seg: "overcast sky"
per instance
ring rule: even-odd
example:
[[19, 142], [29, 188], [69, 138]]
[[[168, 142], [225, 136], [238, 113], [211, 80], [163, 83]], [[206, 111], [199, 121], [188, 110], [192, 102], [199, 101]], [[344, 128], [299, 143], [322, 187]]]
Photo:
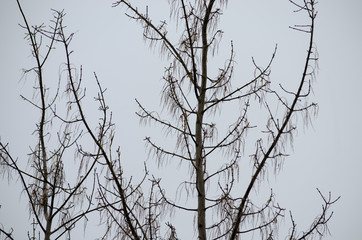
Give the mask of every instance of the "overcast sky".
[[[334, 215], [329, 225], [331, 235], [325, 240], [360, 239], [362, 235], [362, 158], [360, 152], [362, 148], [362, 110], [361, 105], [362, 76], [362, 2], [358, 0], [339, 1], [335, 0], [320, 0], [317, 6], [316, 32], [315, 41], [319, 54], [319, 69], [314, 87], [314, 99], [319, 105], [319, 113], [312, 126], [304, 130], [301, 124], [295, 139], [294, 144], [280, 174], [270, 182], [280, 204], [293, 212], [302, 225], [311, 223], [314, 215], [320, 211], [322, 202], [316, 190], [317, 186], [324, 194], [331, 191], [334, 197], [341, 195], [340, 201], [333, 206]], [[150, 50], [143, 41], [141, 27], [123, 15], [126, 8], [111, 8], [111, 1], [32, 0], [23, 2], [23, 9], [32, 25], [44, 23], [48, 25], [52, 15], [51, 9], [63, 10], [67, 13], [65, 20], [69, 32], [76, 32], [72, 45], [73, 50], [72, 61], [78, 67], [82, 64], [85, 76], [91, 78], [93, 71], [97, 73], [104, 87], [108, 87], [107, 96], [108, 102], [113, 112], [116, 125], [118, 142], [121, 147], [123, 159], [134, 159], [141, 166], [146, 156], [142, 139], [148, 134], [158, 133], [139, 125], [134, 112], [138, 110], [134, 98], [140, 99], [151, 108], [158, 108], [162, 73], [167, 62], [160, 59], [157, 50]], [[293, 8], [286, 0], [276, 0], [230, 1], [224, 12], [220, 25], [225, 32], [219, 51], [222, 63], [229, 53], [230, 40], [234, 41], [236, 55], [235, 78], [252, 76], [251, 56], [265, 64], [277, 43], [278, 53], [272, 69], [271, 81], [301, 75], [308, 39], [301, 33], [290, 30], [288, 26], [295, 24], [304, 24], [304, 18], [292, 12]], [[38, 116], [35, 110], [20, 98], [20, 94], [32, 97], [33, 76], [22, 80], [22, 69], [32, 66], [30, 49], [24, 38], [24, 30], [17, 25], [23, 22], [14, 0], [1, 0], [0, 5], [0, 136], [2, 141], [9, 142], [11, 151], [16, 157], [27, 160], [28, 146], [34, 144], [33, 132]], [[8, 186], [6, 179], [0, 179], [0, 223], [22, 233], [22, 228], [28, 229], [26, 205], [21, 204], [19, 189], [15, 185]], [[165, 20], [169, 17], [164, 0], [148, 1], [150, 14]], [[61, 61], [47, 69], [56, 81]]]

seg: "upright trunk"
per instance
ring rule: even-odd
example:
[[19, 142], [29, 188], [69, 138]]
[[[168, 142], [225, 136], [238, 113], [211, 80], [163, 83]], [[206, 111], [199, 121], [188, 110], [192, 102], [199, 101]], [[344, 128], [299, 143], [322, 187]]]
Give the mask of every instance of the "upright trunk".
[[[205, 192], [204, 171], [205, 173], [204, 166], [204, 161], [202, 151], [203, 147], [202, 130], [203, 115], [204, 105], [204, 99], [198, 103], [198, 110], [196, 124], [196, 153], [195, 157], [196, 179], [196, 186], [198, 194], [198, 226], [197, 224], [199, 239], [202, 240], [206, 240], [206, 227], [205, 204]], [[201, 92], [200, 99], [204, 98], [205, 94]]]
[[204, 162], [205, 160], [203, 156], [203, 135], [202, 130], [205, 105], [206, 90], [207, 84], [207, 67], [208, 47], [207, 32], [210, 15], [215, 0], [211, 0], [207, 6], [207, 7], [203, 21], [202, 30], [202, 71], [200, 91], [200, 95], [198, 98], [198, 107], [195, 130], [196, 138], [195, 171], [196, 169], [196, 186], [198, 194], [198, 226], [197, 224], [198, 232], [198, 238], [201, 240], [206, 240], [206, 221], [205, 184], [204, 177], [205, 171], [204, 166], [205, 166]]
[[207, 75], [207, 47], [205, 44], [203, 49], [202, 68], [202, 79], [200, 95], [198, 101], [198, 109], [195, 130], [196, 138], [196, 153], [195, 157], [196, 179], [196, 186], [198, 194], [198, 232], [200, 240], [206, 240], [206, 231], [205, 198], [205, 188], [204, 175], [205, 171], [204, 166], [205, 166], [204, 162], [205, 160], [203, 156], [203, 136], [202, 129], [204, 112], [205, 100]]
[[[36, 56], [38, 66], [38, 70], [39, 86], [41, 98], [41, 119], [39, 125], [39, 149], [40, 153], [38, 157], [39, 164], [42, 165], [41, 173], [43, 180], [43, 185], [42, 187], [40, 204], [42, 205], [43, 210], [46, 221], [46, 228], [44, 234], [44, 240], [50, 240], [52, 221], [52, 208], [49, 213], [48, 208], [48, 197], [49, 199], [48, 188], [49, 177], [48, 166], [45, 139], [44, 139], [46, 134], [44, 131], [46, 114], [45, 89], [42, 76], [42, 70], [39, 58], [39, 54], [37, 49], [33, 49]], [[51, 197], [54, 198], [54, 196]]]
[[46, 229], [44, 235], [45, 233], [44, 240], [50, 240], [51, 232], [51, 228], [52, 222], [51, 220], [47, 220], [47, 222]]

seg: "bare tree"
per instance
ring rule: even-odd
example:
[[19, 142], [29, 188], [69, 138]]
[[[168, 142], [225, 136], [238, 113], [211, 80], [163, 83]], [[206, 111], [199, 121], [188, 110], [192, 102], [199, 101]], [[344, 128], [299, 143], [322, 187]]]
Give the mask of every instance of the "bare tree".
[[[114, 126], [104, 95], [106, 90], [102, 88], [96, 74], [93, 75], [99, 92], [95, 98], [100, 112], [99, 121], [96, 126], [92, 126], [86, 117], [82, 104], [86, 97], [86, 90], [83, 85], [82, 67], [78, 71], [71, 62], [72, 51], [70, 46], [74, 33], [67, 34], [63, 21], [65, 15], [63, 11], [54, 11], [54, 18], [50, 27], [46, 28], [44, 24], [37, 26], [30, 26], [19, 1], [17, 1], [19, 10], [24, 20], [24, 28], [35, 62], [35, 66], [29, 69], [24, 70], [24, 74], [35, 73], [34, 100], [23, 96], [23, 99], [40, 112], [40, 119], [36, 126], [35, 134], [38, 142], [29, 154], [29, 169], [23, 168], [21, 162], [11, 153], [9, 145], [0, 140], [0, 164], [3, 175], [8, 174], [9, 178], [13, 176], [18, 176], [28, 200], [30, 213], [35, 219], [32, 225], [32, 233], [28, 233], [28, 239], [60, 239], [63, 235], [67, 239], [71, 238], [71, 232], [82, 218], [86, 224], [91, 213], [98, 212], [102, 215], [110, 212], [111, 218], [106, 220], [110, 225], [112, 221], [119, 227], [116, 232], [121, 233], [125, 236], [138, 236], [138, 232], [143, 229], [144, 225], [140, 226], [140, 221], [134, 222], [135, 206], [140, 213], [139, 204], [142, 194], [139, 188], [140, 184], [134, 187], [124, 179], [120, 162], [120, 149], [113, 150]], [[49, 95], [50, 89], [46, 84], [55, 85], [51, 77], [46, 81], [44, 70], [50, 55], [55, 51], [56, 47], [61, 47], [64, 57], [60, 72], [59, 80], [53, 96]], [[14, 239], [13, 229], [8, 230], [1, 224], [0, 235], [7, 239]], [[111, 234], [111, 229], [106, 227], [105, 236]], [[122, 217], [115, 219], [117, 211], [121, 213]]]
[[[307, 123], [317, 111], [317, 103], [309, 103], [307, 98], [311, 91], [311, 80], [315, 77], [314, 66], [318, 58], [313, 42], [315, 19], [317, 15], [314, 0], [305, 0], [300, 3], [291, 1], [297, 12], [304, 12], [310, 18], [310, 23], [291, 27], [310, 36], [306, 59], [300, 79], [295, 81], [296, 90], [287, 90], [281, 84], [278, 90], [271, 87], [270, 71], [276, 52], [276, 46], [267, 66], [260, 66], [253, 60], [255, 68], [255, 77], [245, 81], [240, 85], [233, 88], [232, 81], [234, 58], [233, 44], [231, 43], [230, 57], [226, 61], [224, 67], [219, 67], [217, 75], [212, 69], [209, 58], [216, 57], [215, 52], [221, 39], [222, 30], [218, 28], [218, 22], [227, 1], [184, 1], [169, 1], [171, 13], [175, 20], [177, 27], [182, 29], [178, 39], [174, 40], [174, 35], [168, 33], [168, 24], [164, 20], [157, 24], [150, 19], [148, 6], [143, 12], [130, 1], [122, 0], [114, 3], [115, 7], [121, 5], [127, 7], [127, 15], [141, 24], [144, 30], [143, 37], [153, 47], [159, 47], [161, 51], [170, 61], [163, 78], [165, 83], [162, 92], [162, 105], [168, 112], [166, 119], [156, 112], [148, 110], [144, 105], [137, 101], [140, 108], [138, 114], [142, 122], [156, 122], [165, 130], [165, 134], [176, 137], [176, 146], [174, 150], [170, 150], [156, 143], [149, 136], [145, 139], [153, 155], [160, 164], [177, 160], [189, 167], [191, 175], [180, 184], [183, 192], [196, 194], [197, 204], [192, 206], [184, 206], [173, 200], [163, 190], [160, 179], [152, 178], [160, 191], [159, 200], [174, 210], [195, 212], [198, 239], [217, 239], [222, 238], [237, 239], [241, 233], [259, 232], [263, 239], [274, 239], [277, 220], [284, 216], [284, 209], [275, 203], [273, 193], [262, 206], [256, 205], [250, 195], [252, 190], [257, 188], [257, 182], [262, 182], [269, 167], [279, 170], [287, 153], [287, 144], [296, 128], [295, 116], [300, 114]], [[238, 183], [239, 164], [247, 159], [243, 152], [247, 133], [253, 128], [261, 129], [260, 135], [255, 144], [256, 148], [251, 158], [253, 163], [252, 174], [248, 182]], [[323, 212], [300, 239], [304, 239], [316, 233], [322, 236], [331, 215], [327, 215], [327, 208], [336, 201], [330, 197], [326, 199], [322, 195], [324, 202]], [[256, 105], [261, 105], [267, 114], [262, 129], [248, 117], [249, 109]], [[235, 106], [240, 115], [232, 121], [225, 118], [218, 122], [215, 114], [223, 111], [227, 105]], [[289, 239], [298, 239], [293, 220], [293, 230], [290, 234]], [[226, 121], [231, 122], [225, 132], [218, 130]], [[277, 112], [276, 103], [284, 109]], [[208, 222], [206, 215], [213, 216]]]
[[[82, 76], [77, 80], [72, 79], [76, 71], [70, 62], [71, 52], [68, 48], [74, 34], [67, 36], [64, 30], [63, 19], [65, 15], [63, 11], [54, 11], [50, 28], [43, 25], [30, 26], [19, 1], [17, 1], [18, 7], [25, 24], [20, 26], [26, 31], [26, 39], [30, 46], [35, 66], [24, 70], [25, 75], [35, 73], [36, 78], [33, 98], [21, 97], [39, 112], [40, 117], [34, 132], [37, 142], [29, 154], [28, 167], [24, 167], [25, 160], [16, 158], [11, 152], [9, 145], [0, 140], [0, 164], [3, 175], [8, 174], [9, 178], [14, 176], [18, 177], [28, 200], [30, 213], [34, 217], [32, 233], [28, 233], [28, 239], [35, 239], [41, 237], [46, 240], [63, 238], [70, 238], [71, 231], [79, 220], [87, 221], [86, 215], [103, 207], [95, 203], [96, 169], [101, 153], [101, 148], [94, 153], [84, 150], [82, 143], [89, 147], [83, 140], [84, 131], [90, 126], [83, 124], [84, 115], [81, 106], [81, 99], [85, 97], [85, 89], [81, 89]], [[53, 77], [46, 77], [45, 68], [49, 61], [49, 57], [55, 50], [56, 45], [64, 46], [65, 58], [65, 64], [62, 71], [67, 72], [67, 80], [63, 91], [63, 76], [59, 75], [59, 82], [54, 84]], [[106, 122], [101, 122], [98, 131], [97, 143], [101, 144], [108, 135], [109, 127]], [[0, 232], [7, 239], [14, 239], [12, 228], [9, 232], [1, 225]], [[96, 100], [102, 105], [102, 95]], [[53, 90], [48, 86], [57, 86]], [[103, 89], [99, 88], [101, 95]], [[79, 106], [79, 109], [73, 106]]]
[[[151, 47], [159, 47], [170, 63], [165, 69], [161, 101], [167, 113], [165, 118], [160, 112], [148, 110], [138, 99], [139, 110], [138, 115], [143, 123], [155, 122], [163, 129], [166, 136], [174, 140], [173, 149], [168, 149], [170, 144], [162, 146], [150, 137], [145, 138], [150, 154], [160, 165], [175, 162], [187, 167], [189, 173], [175, 188], [180, 197], [174, 198], [165, 190], [161, 176], [150, 175], [146, 165], [140, 183], [124, 176], [119, 148], [114, 149], [113, 144], [115, 133], [111, 113], [105, 99], [105, 90], [94, 73], [95, 81], [98, 87], [98, 94], [95, 98], [99, 106], [100, 116], [96, 127], [91, 125], [82, 106], [86, 98], [81, 69], [76, 70], [71, 61], [71, 42], [73, 34], [67, 35], [63, 24], [64, 12], [54, 11], [53, 27], [30, 26], [19, 3], [19, 8], [24, 20], [24, 25], [36, 64], [24, 73], [35, 72], [37, 77], [35, 88], [37, 99], [22, 98], [41, 113], [35, 132], [38, 142], [29, 155], [29, 171], [20, 168], [18, 162], [11, 153], [8, 144], [0, 143], [0, 158], [2, 169], [19, 177], [29, 202], [30, 212], [35, 218], [32, 239], [36, 238], [36, 229], [40, 229], [43, 239], [71, 238], [71, 231], [79, 220], [87, 221], [87, 215], [99, 211], [100, 220], [105, 230], [102, 239], [178, 239], [177, 234], [180, 226], [173, 224], [169, 214], [176, 212], [189, 212], [194, 214], [197, 239], [239, 239], [244, 234], [252, 233], [263, 239], [276, 239], [279, 219], [285, 217], [285, 209], [276, 202], [273, 191], [262, 205], [250, 195], [268, 176], [270, 169], [276, 174], [282, 165], [297, 125], [296, 116], [300, 115], [307, 124], [317, 112], [317, 104], [308, 102], [318, 58], [313, 42], [315, 20], [317, 13], [314, 0], [304, 0], [299, 3], [290, 0], [298, 12], [302, 12], [309, 17], [311, 23], [290, 27], [310, 36], [306, 59], [299, 79], [295, 79], [295, 90], [288, 90], [280, 84], [278, 88], [273, 88], [270, 74], [277, 47], [273, 50], [268, 64], [262, 67], [253, 59], [256, 75], [251, 79], [239, 81], [240, 85], [233, 86], [234, 53], [233, 44], [230, 44], [230, 56], [222, 67], [215, 69], [210, 60], [217, 57], [216, 51], [223, 32], [218, 27], [219, 18], [227, 4], [226, 0], [193, 1], [179, 0], [169, 0], [172, 20], [182, 32], [177, 38], [166, 30], [168, 25], [165, 21], [156, 24], [150, 19], [148, 6], [143, 13], [141, 8], [126, 0], [114, 2], [114, 7], [125, 6], [129, 17], [140, 23], [144, 30], [143, 36]], [[322, 237], [328, 231], [327, 224], [333, 214], [328, 211], [330, 207], [339, 198], [326, 197], [318, 190], [323, 202], [322, 211], [308, 229], [300, 232], [290, 212], [291, 227], [287, 239], [311, 239], [316, 236]], [[65, 59], [57, 89], [51, 98], [42, 69], [56, 46], [62, 46]], [[75, 152], [74, 161], [77, 165], [76, 180], [71, 181], [63, 172], [67, 164], [64, 160], [71, 151]], [[252, 155], [244, 150], [249, 138], [247, 134], [251, 132], [258, 135]], [[266, 117], [264, 122], [256, 121], [248, 113], [256, 106], [264, 111]], [[241, 171], [251, 160], [250, 177], [246, 182], [239, 180]], [[221, 114], [231, 105], [239, 115], [234, 120]], [[0, 231], [6, 239], [13, 239], [12, 232], [1, 227]], [[67, 82], [62, 92], [62, 81]], [[44, 47], [44, 40], [50, 43]]]

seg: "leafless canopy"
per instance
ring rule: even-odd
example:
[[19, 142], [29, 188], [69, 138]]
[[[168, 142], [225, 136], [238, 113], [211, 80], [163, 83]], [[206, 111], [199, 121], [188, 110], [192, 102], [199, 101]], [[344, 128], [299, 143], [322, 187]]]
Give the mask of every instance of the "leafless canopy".
[[[170, 23], [174, 23], [180, 31], [175, 33], [168, 33], [168, 24], [165, 20], [155, 24], [150, 17], [151, 7], [136, 7], [132, 1], [121, 0], [114, 3], [113, 7], [125, 6], [127, 16], [139, 23], [144, 29], [143, 36], [146, 42], [160, 51], [169, 62], [163, 77], [164, 83], [161, 99], [164, 114], [150, 110], [136, 99], [139, 109], [137, 114], [143, 123], [155, 122], [162, 128], [166, 136], [175, 140], [173, 148], [169, 150], [170, 144], [162, 145], [149, 136], [145, 138], [152, 158], [160, 165], [176, 163], [187, 167], [189, 174], [183, 174], [184, 178], [175, 188], [179, 197], [173, 198], [164, 187], [161, 176], [152, 176], [145, 165], [143, 178], [138, 182], [126, 178], [123, 171], [119, 148], [113, 148], [115, 131], [111, 113], [105, 99], [105, 91], [95, 73], [94, 78], [99, 91], [95, 99], [99, 106], [99, 120], [94, 127], [88, 119], [82, 103], [87, 100], [82, 80], [82, 67], [78, 71], [71, 63], [71, 42], [73, 34], [67, 35], [63, 21], [65, 14], [55, 10], [51, 28], [29, 25], [19, 2], [18, 6], [23, 17], [26, 36], [32, 50], [35, 66], [27, 71], [36, 73], [35, 99], [23, 98], [41, 114], [34, 133], [38, 141], [29, 154], [29, 170], [22, 169], [9, 150], [9, 145], [0, 141], [0, 161], [3, 173], [16, 174], [20, 179], [29, 202], [29, 208], [34, 221], [33, 235], [29, 234], [29, 239], [36, 239], [36, 230], [46, 239], [70, 238], [70, 232], [81, 218], [86, 222], [91, 213], [97, 212], [104, 231], [101, 239], [177, 239], [180, 227], [173, 224], [172, 213], [193, 213], [195, 221], [190, 227], [198, 239], [239, 239], [245, 234], [258, 235], [260, 239], [275, 239], [278, 235], [278, 224], [285, 215], [285, 209], [278, 204], [272, 191], [261, 205], [250, 195], [266, 177], [271, 168], [276, 174], [282, 166], [297, 126], [296, 120], [299, 115], [307, 124], [317, 112], [317, 104], [308, 102], [318, 57], [313, 40], [317, 13], [315, 0], [290, 1], [298, 11], [309, 16], [309, 23], [290, 27], [309, 36], [309, 44], [300, 79], [294, 79], [295, 89], [291, 90], [271, 83], [271, 67], [278, 49], [273, 49], [267, 66], [261, 66], [253, 59], [255, 70], [254, 78], [233, 83], [234, 57], [233, 42], [230, 43], [230, 55], [223, 66], [216, 70], [210, 59], [217, 57], [217, 49], [223, 33], [217, 25], [228, 0], [169, 0], [171, 16]], [[333, 215], [328, 210], [336, 200], [330, 194], [327, 198], [318, 190], [323, 202], [322, 211], [307, 230], [299, 232], [290, 212], [291, 228], [287, 239], [311, 239], [316, 236], [322, 237], [328, 231], [327, 224]], [[66, 56], [56, 90], [50, 97], [43, 71], [50, 54], [55, 50], [55, 46], [61, 46]], [[70, 152], [75, 153], [74, 158], [78, 178], [71, 180], [64, 174]], [[264, 122], [254, 122], [249, 110], [255, 106], [261, 107], [265, 114]], [[249, 143], [247, 134], [251, 131], [259, 136], [255, 141], [253, 154], [245, 154], [245, 146]], [[0, 231], [4, 239], [13, 239], [12, 231], [1, 226]], [[241, 173], [251, 161], [250, 176], [240, 178]], [[231, 106], [235, 109], [235, 119], [222, 113]]]

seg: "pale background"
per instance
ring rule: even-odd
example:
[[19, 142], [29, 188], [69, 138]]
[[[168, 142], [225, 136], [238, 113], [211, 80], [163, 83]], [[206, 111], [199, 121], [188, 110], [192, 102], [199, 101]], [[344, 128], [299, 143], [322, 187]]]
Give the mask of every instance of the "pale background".
[[[335, 0], [320, 0], [317, 6], [318, 12], [315, 42], [320, 56], [317, 80], [314, 86], [314, 98], [319, 104], [319, 113], [312, 126], [306, 129], [300, 128], [294, 142], [294, 150], [289, 151], [291, 155], [285, 162], [282, 172], [276, 177], [272, 177], [269, 184], [277, 195], [277, 199], [282, 206], [293, 211], [300, 230], [306, 227], [320, 210], [322, 204], [315, 189], [317, 186], [324, 193], [332, 192], [333, 196], [343, 196], [333, 207], [334, 215], [329, 225], [331, 235], [323, 238], [327, 240], [362, 239], [362, 190], [361, 185], [362, 158], [360, 154], [362, 127], [361, 93], [362, 85], [361, 71], [362, 67], [362, 2], [358, 0], [339, 1]], [[111, 8], [111, 1], [32, 0], [23, 2], [23, 8], [31, 24], [49, 23], [51, 8], [59, 10], [64, 9], [67, 14], [65, 21], [69, 32], [77, 32], [73, 41], [73, 62], [78, 68], [81, 64], [90, 80], [93, 71], [97, 73], [104, 87], [108, 88], [107, 97], [117, 128], [117, 139], [127, 166], [142, 166], [146, 156], [142, 139], [147, 135], [158, 133], [139, 125], [134, 112], [138, 110], [133, 98], [137, 98], [156, 109], [159, 104], [160, 81], [166, 61], [161, 61], [156, 50], [150, 50], [142, 39], [141, 27], [123, 15], [125, 8]], [[289, 25], [305, 23], [299, 15], [291, 13], [293, 9], [287, 0], [265, 0], [243, 1], [230, 1], [222, 16], [221, 26], [225, 32], [219, 54], [223, 62], [228, 53], [230, 40], [234, 41], [237, 62], [235, 75], [251, 76], [253, 70], [250, 63], [251, 55], [265, 64], [275, 45], [278, 44], [278, 54], [272, 69], [272, 78], [287, 78], [292, 74], [301, 73], [307, 42], [305, 35], [288, 29]], [[21, 69], [31, 66], [30, 48], [24, 39], [24, 32], [18, 25], [22, 20], [14, 0], [0, 0], [0, 135], [2, 141], [9, 142], [13, 155], [26, 162], [29, 145], [34, 145], [34, 136], [31, 135], [38, 117], [37, 112], [20, 98], [20, 94], [31, 96], [34, 77], [30, 77], [24, 82]], [[19, 187], [12, 182], [9, 186], [6, 179], [0, 179], [0, 224], [14, 228], [17, 239], [25, 239], [26, 230], [30, 230], [26, 205], [21, 199]], [[144, 1], [150, 5], [150, 12], [161, 19], [169, 20], [165, 1]], [[59, 64], [48, 67], [57, 81]], [[184, 240], [190, 235], [179, 234]], [[86, 239], [96, 235], [90, 234]], [[90, 228], [87, 233], [95, 230]]]

